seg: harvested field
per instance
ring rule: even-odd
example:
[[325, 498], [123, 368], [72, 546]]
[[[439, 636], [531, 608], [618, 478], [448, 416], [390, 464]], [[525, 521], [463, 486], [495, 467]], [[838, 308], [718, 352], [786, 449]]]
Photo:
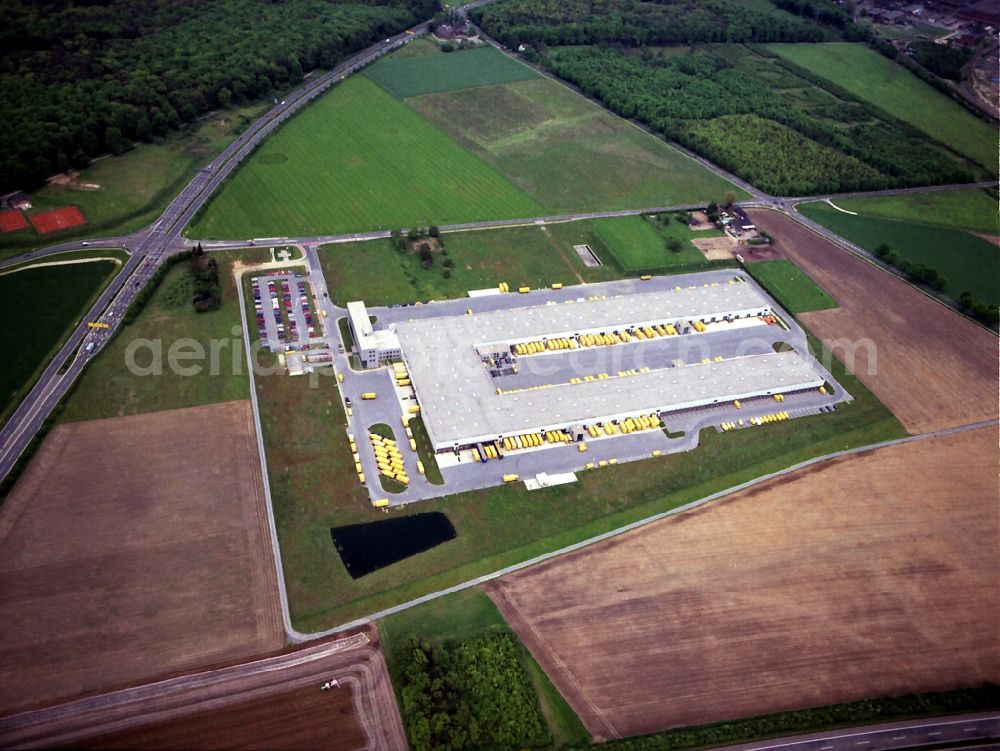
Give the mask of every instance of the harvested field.
[[738, 245], [734, 239], [727, 235], [722, 237], [702, 238], [691, 239], [691, 241], [701, 252], [707, 260], [731, 260], [738, 249]]
[[[0, 719], [0, 745], [24, 748], [49, 747], [175, 749], [259, 748], [266, 749], [405, 749], [405, 740], [393, 690], [373, 627], [346, 636], [255, 661], [192, 674], [32, 712]], [[322, 690], [334, 678], [339, 685]]]
[[[758, 227], [776, 237], [776, 249], [792, 260], [835, 299], [840, 308], [802, 314], [801, 321], [840, 357], [913, 434], [997, 418], [998, 342], [996, 336], [927, 297], [918, 290], [780, 214], [765, 209], [747, 212]], [[846, 355], [853, 351], [853, 364]]]
[[997, 430], [985, 428], [876, 450], [824, 463], [501, 579], [487, 588], [509, 621], [597, 740], [786, 710], [910, 692], [951, 689], [1000, 679], [1000, 658], [995, 637], [1000, 611], [996, 461]]
[[2, 210], [0, 213], [0, 232], [6, 233], [18, 231], [27, 228], [28, 224], [22, 211], [18, 210]]
[[82, 225], [86, 223], [83, 213], [74, 205], [30, 215], [29, 219], [38, 234], [46, 234]]
[[0, 653], [5, 679], [0, 687], [0, 714], [141, 682], [205, 665], [242, 659], [282, 647], [284, 640], [277, 583], [249, 402], [243, 401], [58, 426], [48, 437], [0, 511], [0, 618], [5, 624]]

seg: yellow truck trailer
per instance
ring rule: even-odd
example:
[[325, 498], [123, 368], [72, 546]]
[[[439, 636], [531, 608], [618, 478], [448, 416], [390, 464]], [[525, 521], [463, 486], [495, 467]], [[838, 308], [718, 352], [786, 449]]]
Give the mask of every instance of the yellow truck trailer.
[[503, 482], [507, 483], [512, 482], [516, 482], [518, 479], [518, 474], [504, 474], [503, 477]]
[[387, 498], [382, 498], [384, 499], [373, 500], [372, 504], [376, 508], [384, 508], [388, 506], [389, 502]]
[[378, 397], [376, 392], [366, 392], [361, 394], [362, 400], [374, 400]]

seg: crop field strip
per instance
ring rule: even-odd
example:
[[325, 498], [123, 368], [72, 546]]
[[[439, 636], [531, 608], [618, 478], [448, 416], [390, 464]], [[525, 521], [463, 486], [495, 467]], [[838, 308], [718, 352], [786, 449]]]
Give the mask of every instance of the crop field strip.
[[598, 741], [791, 709], [920, 691], [937, 691], [997, 680], [1000, 661], [990, 636], [1000, 612], [1000, 599], [994, 586], [997, 489], [995, 479], [996, 429], [986, 428], [836, 459], [491, 582], [486, 587], [509, 621]]
[[106, 690], [228, 660], [238, 660], [282, 647], [285, 635], [249, 401], [240, 401], [189, 409], [61, 425], [50, 434], [0, 510], [0, 604], [7, 627], [1, 648], [6, 679], [0, 688], [2, 714], [31, 705]]
[[678, 151], [550, 78], [535, 79], [414, 97], [406, 101], [411, 107], [496, 167], [512, 181], [555, 213], [703, 203], [719, 200], [729, 191], [740, 198], [743, 192]]
[[769, 45], [768, 49], [845, 89], [855, 96], [918, 128], [956, 151], [969, 157], [996, 176], [997, 166], [997, 129], [971, 114], [902, 67], [861, 44], [832, 43], [816, 45]]
[[874, 216], [866, 213], [864, 201], [853, 202], [840, 200], [835, 203], [838, 207], [856, 212], [856, 217], [821, 202], [805, 204], [797, 207], [801, 213], [835, 232], [846, 239], [873, 253], [880, 244], [886, 244], [903, 258], [914, 264], [921, 263], [937, 271], [948, 280], [943, 291], [955, 300], [965, 291], [971, 292], [975, 298], [991, 304], [1000, 304], [1000, 254], [995, 244], [973, 233], [950, 227], [924, 223], [922, 214], [914, 213], [911, 220]]
[[365, 76], [355, 76], [338, 85], [267, 140], [215, 197], [188, 232], [200, 238], [282, 235], [294, 236], [504, 218], [530, 217], [544, 213], [541, 206], [476, 156], [466, 150]]
[[785, 309], [794, 314], [837, 307], [836, 302], [818, 285], [788, 259], [775, 259], [762, 261], [748, 265], [747, 270]]
[[417, 57], [392, 57], [381, 60], [366, 70], [365, 74], [391, 94], [399, 99], [420, 95], [538, 78], [539, 74], [529, 67], [504, 54], [490, 45], [476, 49], [452, 53], [430, 54]]
[[996, 386], [998, 377], [997, 336], [921, 293], [918, 289], [819, 236], [793, 220], [774, 211], [751, 209], [748, 214], [757, 227], [776, 237], [776, 251], [793, 262], [837, 301], [839, 308], [801, 314], [801, 321], [813, 334], [834, 348], [838, 358], [851, 357], [853, 371], [913, 434], [997, 418]]

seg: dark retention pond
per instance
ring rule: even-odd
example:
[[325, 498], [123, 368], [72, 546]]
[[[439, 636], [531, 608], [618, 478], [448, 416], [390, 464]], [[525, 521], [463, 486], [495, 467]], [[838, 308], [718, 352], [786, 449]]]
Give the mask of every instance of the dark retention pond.
[[348, 572], [355, 579], [455, 538], [456, 534], [454, 527], [446, 515], [440, 512], [429, 512], [368, 523], [342, 526], [330, 529], [333, 542]]

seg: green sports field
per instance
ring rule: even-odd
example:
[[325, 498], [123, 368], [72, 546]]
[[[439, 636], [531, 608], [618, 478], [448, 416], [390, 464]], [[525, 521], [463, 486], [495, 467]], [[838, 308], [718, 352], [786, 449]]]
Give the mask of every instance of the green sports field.
[[893, 116], [910, 123], [955, 151], [972, 159], [993, 173], [997, 173], [997, 129], [974, 116], [902, 67], [863, 45], [851, 43], [830, 43], [826, 44], [770, 44], [767, 48], [816, 75], [826, 79]]
[[469, 152], [366, 77], [357, 76], [344, 81], [270, 137], [222, 189], [188, 231], [191, 236], [201, 238], [242, 238], [278, 235], [297, 236], [492, 219], [538, 216], [543, 208], [479, 158]]
[[[432, 94], [406, 99], [410, 106], [483, 158], [553, 213], [634, 208], [650, 208], [720, 201], [730, 191], [737, 199], [745, 193], [653, 136], [614, 115], [549, 77], [529, 80]], [[439, 59], [452, 63], [453, 55], [439, 55]]]
[[5, 419], [51, 358], [119, 265], [112, 260], [65, 265], [34, 267], [0, 275], [0, 298], [5, 301], [9, 314], [0, 330], [0, 345], [4, 353], [4, 365], [0, 372], [0, 418]]
[[481, 48], [459, 52], [400, 57], [394, 56], [382, 60], [366, 70], [365, 74], [396, 97], [402, 98], [432, 93], [538, 78], [540, 74], [489, 45]]
[[785, 309], [794, 314], [838, 307], [833, 299], [815, 282], [790, 261], [786, 259], [778, 259], [755, 262], [746, 266], [747, 270]]
[[[903, 258], [914, 264], [921, 263], [936, 270], [948, 280], [943, 292], [956, 299], [965, 291], [971, 292], [974, 298], [990, 304], [1000, 304], [1000, 249], [986, 240], [961, 230], [910, 221], [901, 221], [862, 214], [854, 216], [841, 212], [822, 202], [801, 205], [797, 208], [803, 214], [871, 252], [883, 242]], [[859, 205], [851, 202], [852, 210], [859, 210]], [[838, 206], [850, 203], [837, 201]]]

